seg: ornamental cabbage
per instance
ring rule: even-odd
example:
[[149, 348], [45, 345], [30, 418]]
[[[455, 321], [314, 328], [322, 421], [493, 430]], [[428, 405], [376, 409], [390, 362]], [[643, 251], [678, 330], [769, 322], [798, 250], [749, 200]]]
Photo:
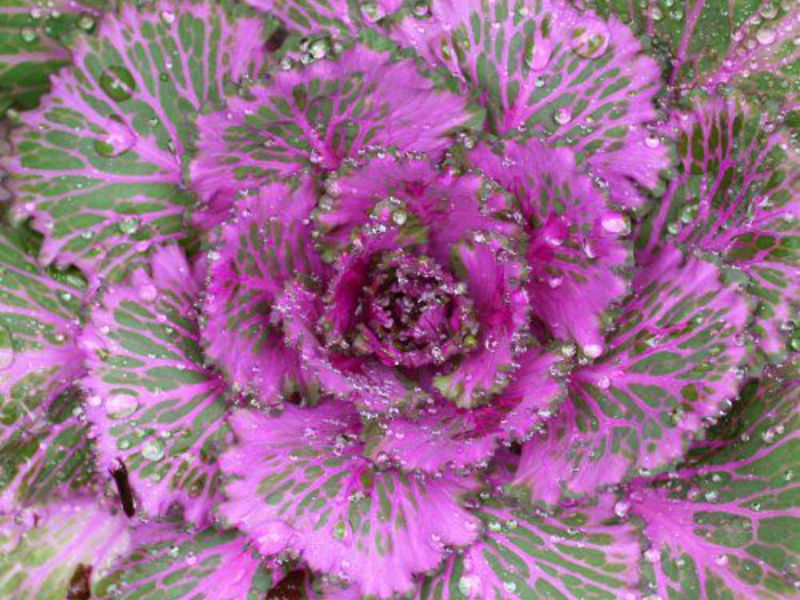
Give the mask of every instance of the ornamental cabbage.
[[5, 118], [0, 162], [10, 200], [0, 239], [0, 597], [12, 600], [162, 599], [579, 600], [772, 600], [800, 596], [800, 7], [792, 0], [198, 0], [76, 1], [6, 0], [0, 8], [0, 108]]

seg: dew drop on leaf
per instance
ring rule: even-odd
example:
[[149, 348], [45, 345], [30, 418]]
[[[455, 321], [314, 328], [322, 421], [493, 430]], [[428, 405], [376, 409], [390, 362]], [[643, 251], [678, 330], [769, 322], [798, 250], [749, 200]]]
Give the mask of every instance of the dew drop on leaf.
[[112, 66], [107, 68], [100, 78], [100, 86], [109, 98], [117, 102], [122, 102], [130, 99], [135, 91], [136, 87], [135, 81], [131, 73], [127, 68], [120, 66]]

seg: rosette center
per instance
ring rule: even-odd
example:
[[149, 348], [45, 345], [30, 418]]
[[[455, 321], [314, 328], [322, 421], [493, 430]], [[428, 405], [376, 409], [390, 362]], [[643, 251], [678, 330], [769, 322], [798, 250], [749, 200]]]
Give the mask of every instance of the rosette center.
[[440, 364], [457, 355], [473, 349], [477, 344], [479, 328], [474, 306], [468, 295], [468, 286], [455, 278], [432, 258], [425, 255], [418, 256], [402, 250], [377, 252], [371, 258], [358, 299], [353, 306], [354, 314], [346, 336], [349, 348], [356, 354], [375, 356], [387, 366], [421, 367], [430, 364]]

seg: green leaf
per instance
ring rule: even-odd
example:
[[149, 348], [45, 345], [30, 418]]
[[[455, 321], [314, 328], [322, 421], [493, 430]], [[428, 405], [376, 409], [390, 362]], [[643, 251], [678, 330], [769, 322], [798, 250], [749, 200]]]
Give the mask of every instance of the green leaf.
[[196, 114], [203, 106], [220, 103], [226, 82], [237, 82], [256, 73], [263, 57], [260, 20], [230, 17], [214, 2], [187, 3], [161, 10], [123, 6], [119, 15], [110, 16], [102, 22], [97, 37], [83, 37], [73, 50], [74, 66], [53, 78], [53, 91], [37, 110], [26, 116], [26, 127], [13, 134], [14, 154], [4, 165], [11, 174], [18, 216], [33, 216], [35, 228], [45, 235], [42, 261], [79, 265], [96, 283], [105, 273], [122, 274], [131, 255], [139, 255], [155, 243], [187, 238], [186, 216], [196, 200], [183, 186], [182, 162], [191, 145]]
[[76, 590], [90, 590], [102, 572], [113, 564], [116, 557], [127, 550], [129, 540], [126, 518], [111, 513], [86, 499], [75, 499], [61, 504], [51, 504], [34, 509], [21, 517], [0, 516], [0, 596], [6, 600], [61, 600], [72, 597]]

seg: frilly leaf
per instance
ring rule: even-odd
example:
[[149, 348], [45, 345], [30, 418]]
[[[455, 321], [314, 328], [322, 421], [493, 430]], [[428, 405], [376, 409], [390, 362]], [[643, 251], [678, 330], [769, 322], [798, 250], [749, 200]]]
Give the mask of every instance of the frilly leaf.
[[208, 357], [215, 361], [232, 385], [253, 393], [262, 403], [274, 403], [280, 396], [306, 387], [299, 373], [298, 354], [284, 344], [280, 329], [275, 323], [272, 308], [287, 282], [312, 277], [320, 273], [321, 264], [312, 246], [311, 229], [305, 224], [316, 202], [315, 188], [309, 179], [305, 179], [296, 187], [280, 183], [271, 183], [261, 188], [257, 195], [247, 196], [239, 201], [233, 218], [223, 226], [219, 238], [220, 244], [210, 264], [204, 306], [203, 340]]
[[776, 600], [796, 596], [800, 583], [798, 564], [800, 557], [800, 500], [797, 474], [800, 470], [800, 398], [797, 378], [782, 380], [778, 376], [769, 381], [748, 383], [731, 416], [718, 427], [710, 441], [699, 445], [694, 459], [689, 465], [651, 483], [637, 481], [630, 494], [630, 511], [644, 521], [644, 535], [649, 545], [643, 591], [663, 597], [723, 598]]
[[0, 416], [0, 508], [8, 509], [19, 503], [42, 500], [64, 484], [70, 487], [79, 486], [90, 478], [87, 472], [88, 445], [85, 429], [70, 412], [78, 408], [78, 399], [71, 387], [83, 373], [82, 356], [74, 341], [78, 333], [81, 302], [86, 289], [83, 279], [73, 273], [62, 273], [40, 267], [34, 258], [36, 247], [33, 237], [23, 230], [5, 229], [0, 239]]
[[585, 165], [607, 184], [615, 201], [626, 206], [639, 206], [643, 200], [637, 186], [657, 188], [660, 171], [669, 165], [664, 145], [650, 135], [644, 125], [657, 117], [652, 101], [661, 88], [659, 66], [643, 52], [640, 44], [625, 25], [614, 19], [603, 21], [593, 15], [579, 13], [560, 0], [547, 0], [534, 3], [475, 0], [440, 0], [431, 4], [428, 18], [406, 18], [391, 35], [403, 45], [409, 45], [430, 61], [445, 66], [477, 91], [487, 109], [490, 128], [496, 134], [527, 140], [536, 136], [554, 145], [573, 147], [579, 165]]
[[524, 439], [538, 426], [555, 413], [564, 393], [562, 384], [553, 374], [560, 357], [540, 349], [534, 349], [518, 357], [519, 368], [511, 375], [511, 381], [501, 394], [492, 398], [486, 405], [467, 409], [459, 408], [448, 402], [440, 402], [430, 405], [422, 405], [414, 416], [391, 418], [382, 429], [382, 434], [372, 453], [378, 455], [383, 453], [405, 469], [438, 472], [449, 466], [457, 469], [485, 465], [493, 456], [499, 442]]
[[112, 600], [142, 600], [156, 595], [160, 598], [200, 598], [219, 600], [263, 600], [282, 576], [281, 570], [264, 561], [242, 534], [232, 530], [225, 531], [209, 528], [196, 531], [182, 528], [170, 523], [144, 525], [131, 533], [131, 550], [95, 586], [93, 598]]
[[656, 0], [637, 2], [623, 2], [604, 0], [573, 0], [573, 4], [585, 6], [604, 15], [615, 14], [638, 33], [654, 40], [653, 46], [667, 51], [663, 61], [669, 82], [678, 89], [698, 85], [713, 92], [719, 84], [728, 84], [738, 87], [753, 98], [759, 97], [768, 102], [788, 103], [798, 98], [800, 82], [798, 75], [800, 46], [794, 42], [798, 34], [798, 7], [796, 2], [779, 0], [728, 2], [712, 0], [678, 0], [669, 3]]
[[[677, 117], [679, 154], [681, 161], [677, 176], [671, 181], [664, 201], [645, 220], [638, 240], [640, 260], [645, 260], [665, 245], [678, 243], [717, 255], [726, 263], [742, 270], [750, 279], [748, 291], [758, 304], [755, 317], [759, 345], [775, 360], [783, 359], [788, 351], [786, 338], [800, 307], [800, 165], [796, 143], [761, 111], [732, 99], [699, 101], [690, 114]], [[799, 340], [792, 342], [800, 347]]]
[[556, 503], [563, 492], [570, 495], [591, 494], [603, 486], [612, 485], [639, 472], [660, 471], [684, 456], [690, 440], [703, 429], [703, 420], [717, 417], [735, 396], [739, 380], [738, 368], [746, 353], [741, 337], [747, 320], [747, 307], [736, 286], [722, 282], [720, 268], [695, 257], [684, 259], [678, 250], [664, 252], [655, 263], [642, 270], [633, 282], [633, 296], [623, 305], [616, 331], [609, 335], [606, 346], [584, 349], [588, 356], [599, 360], [572, 373], [569, 396], [558, 416], [548, 423], [547, 433], [525, 444], [515, 484], [531, 487], [534, 499]]
[[524, 145], [514, 142], [493, 149], [483, 143], [470, 155], [472, 164], [516, 196], [520, 204], [528, 240], [527, 259], [531, 272], [527, 286], [532, 312], [554, 337], [564, 340], [574, 339], [581, 347], [602, 344], [607, 311], [613, 302], [620, 301], [627, 291], [627, 283], [621, 272], [629, 261], [629, 252], [624, 237], [631, 231], [627, 215], [609, 209], [606, 196], [593, 186], [590, 178], [577, 170], [572, 152], [564, 148], [552, 149], [537, 141], [531, 140]]
[[95, 284], [104, 273], [120, 274], [129, 258], [148, 249], [152, 244], [186, 237], [184, 217], [195, 201], [182, 185], [182, 162], [194, 132], [194, 116], [203, 104], [220, 102], [224, 82], [251, 74], [261, 60], [260, 22], [252, 19], [231, 20], [216, 3], [187, 3], [165, 3], [139, 10], [127, 5], [101, 23], [97, 37], [82, 37], [74, 50], [74, 66], [54, 77], [52, 92], [38, 109], [26, 115], [26, 126], [13, 134], [14, 155], [3, 163], [11, 174], [18, 215], [33, 217], [35, 228], [46, 236], [41, 255], [44, 261], [79, 265]]
[[479, 600], [494, 598], [527, 600], [537, 598], [550, 598], [564, 600], [625, 598], [632, 594], [638, 576], [636, 563], [640, 550], [638, 536], [634, 527], [615, 518], [607, 498], [603, 498], [596, 506], [561, 509], [552, 514], [532, 513], [496, 501], [475, 510], [485, 528], [482, 538], [463, 553], [451, 556], [441, 571], [424, 582], [415, 598], [419, 600]]
[[269, 84], [253, 87], [250, 97], [229, 96], [227, 110], [203, 116], [199, 122], [200, 135], [198, 156], [191, 169], [194, 188], [210, 203], [217, 196], [229, 196], [237, 191], [258, 186], [271, 179], [293, 175], [309, 169], [337, 169], [343, 160], [370, 146], [391, 147], [404, 151], [426, 152], [439, 159], [449, 144], [448, 134], [459, 128], [471, 126], [475, 116], [463, 97], [437, 88], [432, 81], [423, 77], [412, 60], [392, 61], [390, 55], [358, 46], [329, 59], [320, 60], [304, 68], [276, 72]]
[[50, 76], [70, 63], [70, 54], [64, 44], [76, 33], [90, 31], [94, 28], [99, 11], [88, 2], [84, 3], [70, 0], [53, 2], [45, 2], [41, 0], [5, 0], [0, 8], [0, 118], [9, 110], [26, 110], [34, 108], [42, 95], [50, 90]]
[[265, 556], [289, 550], [299, 553], [311, 568], [355, 582], [365, 596], [385, 598], [412, 590], [414, 574], [437, 567], [448, 545], [462, 546], [473, 542], [478, 534], [478, 521], [459, 505], [458, 498], [473, 486], [469, 479], [449, 474], [438, 478], [412, 477], [392, 469], [380, 470], [362, 457], [363, 445], [357, 441], [360, 429], [358, 413], [345, 402], [332, 401], [307, 410], [288, 405], [280, 416], [274, 417], [250, 411], [235, 412], [231, 422], [240, 442], [221, 457], [225, 473], [235, 478], [226, 485], [228, 499], [221, 507], [222, 516], [248, 533]]
[[181, 250], [172, 246], [161, 248], [154, 254], [149, 272], [138, 268], [127, 283], [112, 285], [93, 309], [89, 325], [82, 336], [81, 345], [86, 350], [89, 373], [84, 382], [88, 397], [86, 410], [97, 436], [100, 469], [105, 473], [119, 473], [124, 465], [132, 490], [146, 513], [162, 516], [176, 502], [183, 505], [187, 520], [202, 521], [217, 498], [219, 482], [217, 456], [230, 437], [224, 421], [227, 387], [221, 377], [203, 364], [195, 304], [198, 299], [201, 278], [189, 266]]
[[63, 600], [69, 597], [89, 597], [102, 572], [113, 564], [117, 556], [127, 551], [129, 540], [126, 520], [85, 499], [75, 499], [68, 502], [48, 505], [34, 509], [16, 517], [0, 516], [0, 596], [9, 600]]

